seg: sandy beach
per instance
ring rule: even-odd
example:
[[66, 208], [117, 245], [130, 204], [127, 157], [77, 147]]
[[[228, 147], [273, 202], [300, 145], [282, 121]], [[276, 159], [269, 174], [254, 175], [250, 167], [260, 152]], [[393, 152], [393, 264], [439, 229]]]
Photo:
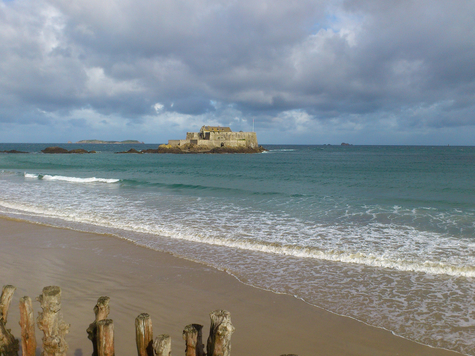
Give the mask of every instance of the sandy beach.
[[[135, 245], [127, 241], [111, 236], [85, 233], [0, 218], [0, 278], [2, 285], [12, 284], [17, 287], [9, 314], [7, 327], [11, 328], [16, 338], [20, 336], [18, 302], [25, 294], [36, 299], [44, 286], [57, 285], [62, 288], [64, 320], [71, 325], [67, 339], [69, 346], [68, 354], [78, 356], [91, 354], [92, 346], [85, 331], [94, 318], [93, 308], [98, 298], [105, 295], [111, 298], [111, 317], [115, 325], [115, 345], [117, 356], [136, 354], [134, 324], [135, 316], [147, 311], [152, 317], [155, 335], [170, 334], [172, 338], [172, 354], [179, 355], [185, 352], [182, 331], [185, 325], [195, 323], [204, 325], [204, 340], [208, 337], [209, 312], [218, 309], [229, 310], [236, 330], [232, 339], [232, 352], [233, 356], [256, 355], [279, 355], [291, 353], [301, 356], [318, 355], [458, 355], [456, 353], [424, 346], [393, 335], [388, 331], [371, 327], [349, 318], [338, 316], [307, 304], [291, 296], [275, 294], [245, 285], [226, 273], [209, 267]], [[35, 318], [39, 309], [39, 303], [34, 301]], [[37, 342], [41, 343], [41, 334], [37, 328]]]

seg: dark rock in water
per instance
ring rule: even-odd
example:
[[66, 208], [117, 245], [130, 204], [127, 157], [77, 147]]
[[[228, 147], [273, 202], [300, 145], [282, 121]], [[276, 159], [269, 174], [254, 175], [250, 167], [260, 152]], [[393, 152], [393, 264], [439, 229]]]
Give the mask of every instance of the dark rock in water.
[[56, 146], [51, 146], [53, 147], [48, 147], [41, 151], [41, 152], [51, 154], [61, 154], [68, 153], [70, 152], [66, 149]]
[[18, 154], [21, 154], [30, 153], [28, 152], [13, 150], [10, 150], [8, 151], [0, 151], [0, 153]]
[[133, 148], [129, 149], [128, 151], [116, 152], [114, 153], [120, 154], [124, 154], [129, 153], [140, 154], [144, 152], [140, 151], [139, 151]]
[[352, 146], [352, 144], [347, 143], [343, 142], [342, 144], [341, 142], [341, 146]]
[[202, 147], [191, 144], [185, 144], [187, 145], [179, 146], [161, 145], [156, 149], [146, 149], [139, 151], [133, 148], [127, 151], [119, 152], [115, 153], [122, 154], [128, 153], [145, 154], [161, 154], [165, 153], [178, 154], [210, 154], [214, 153], [218, 154], [229, 153], [258, 153], [263, 152], [267, 150], [261, 146], [254, 149], [252, 148], [241, 146], [243, 147], [218, 147], [211, 149], [207, 147]]
[[219, 154], [228, 153], [234, 154], [237, 153], [260, 153], [268, 150], [259, 145], [257, 148], [243, 147], [229, 147], [223, 146], [225, 147], [217, 147], [210, 150], [209, 153], [221, 153]]
[[95, 151], [88, 151], [84, 149], [72, 149], [74, 150], [70, 150], [69, 153], [85, 154], [90, 153], [95, 153]]
[[142, 150], [141, 153], [158, 153], [158, 149], [144, 149], [146, 150]]
[[69, 151], [69, 150], [56, 146], [51, 146], [53, 147], [48, 147], [41, 151], [42, 152], [46, 154], [72, 154], [74, 153], [79, 154], [92, 153], [96, 153], [96, 151], [88, 151], [84, 149], [74, 149]]
[[157, 153], [167, 153], [180, 154], [187, 153], [180, 148], [172, 146], [173, 147], [171, 147], [167, 145], [160, 145], [158, 149], [157, 148]]
[[261, 146], [256, 147], [258, 148], [253, 148], [245, 146], [236, 147], [232, 146], [227, 146], [210, 148], [205, 146], [199, 146], [192, 144], [187, 144], [179, 146], [165, 145], [160, 145], [158, 149], [155, 153], [161, 153], [184, 154], [207, 154], [246, 153], [259, 153], [263, 152], [267, 150]]
[[127, 153], [141, 153], [141, 152], [133, 148], [132, 148], [128, 150]]

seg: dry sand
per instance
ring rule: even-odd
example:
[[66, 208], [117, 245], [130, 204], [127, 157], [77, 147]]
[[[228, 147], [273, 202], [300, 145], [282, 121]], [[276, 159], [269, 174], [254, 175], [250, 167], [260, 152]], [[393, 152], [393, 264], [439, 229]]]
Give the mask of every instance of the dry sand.
[[[204, 325], [203, 338], [207, 339], [209, 324], [209, 312], [216, 309], [225, 309], [231, 312], [232, 320], [236, 330], [232, 338], [232, 356], [267, 356], [293, 353], [300, 356], [321, 355], [432, 355], [457, 355], [457, 353], [431, 348], [394, 336], [390, 332], [368, 326], [349, 318], [338, 316], [307, 304], [291, 296], [279, 295], [244, 285], [230, 275], [212, 268], [141, 247], [115, 237], [79, 232], [4, 219], [0, 219], [0, 283], [16, 285], [17, 289], [10, 310], [7, 327], [11, 328], [15, 336], [20, 336], [18, 302], [22, 296], [27, 295], [33, 299], [40, 294], [44, 286], [57, 285], [62, 288], [64, 320], [72, 325], [67, 338], [70, 356], [91, 355], [92, 347], [85, 330], [94, 318], [93, 308], [99, 296], [108, 295], [111, 299], [111, 317], [114, 321], [116, 355], [136, 355], [134, 323], [136, 315], [147, 311], [152, 317], [155, 335], [166, 333], [172, 336], [172, 352], [174, 356], [184, 354], [184, 343], [181, 335], [185, 325], [195, 323]], [[34, 301], [35, 318], [39, 309], [39, 303]], [[42, 336], [37, 328], [37, 340], [40, 346]]]

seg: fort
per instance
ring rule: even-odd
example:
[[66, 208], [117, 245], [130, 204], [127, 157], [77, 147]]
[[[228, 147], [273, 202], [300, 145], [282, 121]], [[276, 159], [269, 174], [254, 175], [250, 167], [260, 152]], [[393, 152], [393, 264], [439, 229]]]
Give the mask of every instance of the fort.
[[252, 153], [265, 151], [262, 147], [258, 145], [257, 137], [255, 132], [233, 132], [229, 127], [213, 126], [202, 126], [199, 132], [187, 132], [185, 139], [179, 140], [169, 140], [167, 145], [160, 145], [159, 150], [163, 150], [189, 152], [232, 153]]
[[167, 145], [174, 146], [195, 145], [199, 147], [210, 149], [218, 147], [238, 147], [257, 148], [258, 146], [257, 137], [255, 132], [233, 132], [229, 127], [211, 126], [202, 126], [199, 132], [188, 132], [186, 135], [186, 139], [182, 140], [169, 140]]

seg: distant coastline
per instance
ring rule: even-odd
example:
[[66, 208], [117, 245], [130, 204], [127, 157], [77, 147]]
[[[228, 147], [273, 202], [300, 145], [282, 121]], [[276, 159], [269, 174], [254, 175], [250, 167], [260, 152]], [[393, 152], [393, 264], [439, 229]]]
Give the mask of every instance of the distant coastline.
[[94, 139], [92, 140], [81, 140], [76, 142], [76, 143], [81, 144], [143, 144], [145, 143], [137, 140], [133, 140], [115, 141], [110, 141], [98, 140]]

